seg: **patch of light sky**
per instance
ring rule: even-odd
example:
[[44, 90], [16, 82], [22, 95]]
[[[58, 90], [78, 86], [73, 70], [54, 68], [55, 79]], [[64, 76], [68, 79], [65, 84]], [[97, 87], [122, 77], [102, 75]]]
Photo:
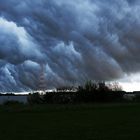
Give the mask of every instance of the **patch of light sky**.
[[136, 74], [125, 75], [124, 78], [121, 79], [117, 81], [119, 82], [119, 83], [122, 87], [124, 91], [132, 92], [133, 91], [140, 91], [140, 73], [136, 73]]

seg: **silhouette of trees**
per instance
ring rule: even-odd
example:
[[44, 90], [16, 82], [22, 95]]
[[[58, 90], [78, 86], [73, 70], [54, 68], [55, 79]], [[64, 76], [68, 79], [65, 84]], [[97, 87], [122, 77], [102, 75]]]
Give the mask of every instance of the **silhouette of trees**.
[[104, 82], [97, 82], [87, 81], [83, 86], [73, 87], [64, 87], [56, 88], [58, 89], [54, 92], [46, 92], [46, 94], [45, 95], [41, 95], [38, 93], [30, 94], [28, 100], [31, 104], [35, 103], [38, 104], [42, 103], [57, 104], [61, 104], [78, 103], [82, 103], [99, 102], [106, 102], [121, 101], [123, 97], [124, 92], [122, 92], [120, 86], [116, 83], [111, 84], [107, 84]]
[[111, 89], [114, 91], [122, 91], [122, 87], [120, 86], [118, 82], [115, 82], [111, 84]]

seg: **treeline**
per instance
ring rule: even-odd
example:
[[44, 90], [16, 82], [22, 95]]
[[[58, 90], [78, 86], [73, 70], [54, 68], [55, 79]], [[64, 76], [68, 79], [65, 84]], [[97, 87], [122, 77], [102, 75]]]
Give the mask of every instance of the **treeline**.
[[35, 104], [33, 103], [40, 104], [71, 104], [84, 103], [103, 102], [118, 102], [122, 101], [123, 97], [123, 96], [125, 93], [119, 85], [118, 83], [108, 84], [104, 83], [106, 82], [101, 82], [97, 83], [95, 82], [89, 81], [84, 84], [86, 85], [75, 87], [65, 87], [57, 88], [57, 90], [53, 92], [47, 92], [43, 95], [38, 94], [40, 93], [29, 94], [28, 101], [31, 104]]

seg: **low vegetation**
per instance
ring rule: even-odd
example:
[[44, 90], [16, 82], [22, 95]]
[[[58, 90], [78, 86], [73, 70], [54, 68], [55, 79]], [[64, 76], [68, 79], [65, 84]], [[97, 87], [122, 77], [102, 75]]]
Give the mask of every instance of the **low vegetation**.
[[0, 138], [3, 140], [47, 140], [89, 140], [128, 140], [139, 139], [140, 135], [139, 131], [140, 125], [140, 104], [120, 103], [112, 103], [108, 104], [93, 104], [61, 105], [31, 105], [9, 106], [0, 106], [0, 117], [1, 121], [0, 134]]
[[[89, 81], [83, 86], [76, 87], [64, 87], [58, 88], [56, 92], [48, 92], [42, 95], [37, 92], [33, 94], [28, 95], [28, 104], [24, 104], [14, 101], [8, 101], [3, 104], [5, 105], [0, 105], [0, 117], [1, 121], [0, 134], [0, 139], [11, 140], [61, 140], [111, 140], [128, 140], [139, 139], [140, 135], [139, 131], [140, 125], [140, 103], [134, 103], [126, 102], [123, 97], [125, 92], [121, 90], [120, 86], [117, 84], [96, 83]], [[137, 102], [139, 99], [137, 97]]]

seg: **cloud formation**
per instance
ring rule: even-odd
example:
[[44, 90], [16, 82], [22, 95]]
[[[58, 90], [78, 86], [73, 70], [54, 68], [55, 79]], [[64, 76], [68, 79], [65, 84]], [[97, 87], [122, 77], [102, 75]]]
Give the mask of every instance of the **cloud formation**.
[[124, 75], [139, 72], [140, 68], [140, 59], [139, 55], [140, 51], [140, 14], [139, 16], [140, 8], [140, 2], [137, 0], [91, 0], [73, 0], [69, 1], [63, 0], [8, 0], [10, 1], [1, 0], [0, 9], [0, 89], [3, 91], [23, 91], [38, 88], [38, 84], [40, 65], [43, 62], [46, 66], [46, 73], [47, 87], [50, 88], [70, 84], [79, 84], [88, 79], [97, 80], [104, 80], [108, 81], [122, 78]]

